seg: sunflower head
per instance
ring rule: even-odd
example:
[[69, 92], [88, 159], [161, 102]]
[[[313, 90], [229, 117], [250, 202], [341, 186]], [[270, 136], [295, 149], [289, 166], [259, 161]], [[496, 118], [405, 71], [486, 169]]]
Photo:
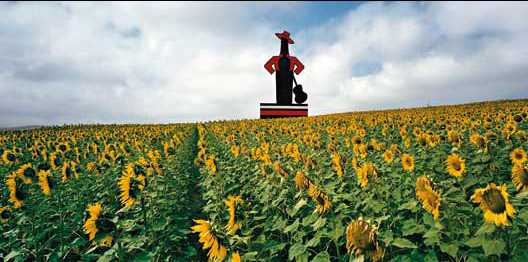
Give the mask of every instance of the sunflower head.
[[19, 177], [23, 180], [25, 184], [31, 184], [35, 179], [36, 181], [36, 173], [32, 166], [32, 164], [23, 164], [17, 172], [18, 177]]
[[121, 202], [127, 206], [132, 206], [137, 200], [141, 192], [145, 186], [145, 177], [142, 175], [137, 175], [130, 169], [126, 169], [123, 174], [119, 179], [118, 184], [121, 192], [120, 194]]
[[98, 202], [97, 204], [92, 204], [88, 206], [87, 211], [89, 215], [88, 219], [83, 226], [85, 233], [89, 235], [89, 239], [92, 240], [100, 245], [106, 246], [110, 246], [112, 241], [112, 233], [116, 228], [114, 223], [109, 219], [108, 214], [102, 207]]
[[406, 171], [411, 172], [413, 171], [415, 166], [414, 163], [414, 159], [411, 155], [407, 154], [404, 154], [402, 157], [402, 163], [403, 169]]
[[513, 163], [516, 164], [521, 164], [525, 162], [527, 160], [526, 153], [522, 148], [516, 148], [510, 153], [510, 157]]
[[11, 217], [11, 209], [7, 206], [5, 206], [0, 208], [0, 223], [4, 224], [8, 222], [10, 217]]
[[528, 191], [528, 168], [522, 164], [515, 164], [512, 169], [512, 181], [518, 191], [519, 190]]
[[451, 154], [448, 158], [446, 162], [448, 173], [456, 177], [461, 177], [462, 175], [465, 171], [465, 163], [463, 159], [461, 158], [456, 154]]
[[9, 150], [5, 150], [2, 155], [2, 159], [5, 164], [10, 165], [15, 163], [17, 159], [15, 153], [13, 151]]
[[45, 195], [50, 196], [51, 192], [51, 190], [54, 186], [54, 183], [51, 177], [50, 178], [51, 170], [46, 170], [48, 171], [40, 170], [38, 174], [39, 181], [38, 184], [39, 186], [42, 190]]
[[352, 254], [352, 253], [357, 255], [364, 254], [370, 257], [374, 261], [380, 260], [383, 256], [383, 252], [376, 238], [377, 229], [368, 222], [364, 220], [360, 219], [350, 223], [346, 230], [346, 234], [347, 242], [346, 246], [349, 253]]
[[513, 207], [509, 202], [509, 196], [507, 192], [507, 185], [505, 184], [499, 187], [495, 183], [491, 183], [485, 188], [481, 188], [477, 189], [473, 195], [471, 196], [471, 200], [475, 203], [480, 204], [480, 207], [484, 213], [484, 217], [486, 222], [490, 223], [494, 222], [498, 226], [503, 225], [508, 226], [508, 216], [514, 217], [515, 211]]
[[211, 228], [211, 225], [209, 221], [201, 220], [192, 220], [198, 225], [191, 227], [194, 233], [199, 233], [199, 242], [203, 244], [203, 249], [206, 249], [210, 248], [209, 253], [208, 251], [209, 260], [216, 261], [216, 260], [223, 261], [227, 254], [227, 250], [224, 245], [222, 245]]
[[394, 155], [392, 150], [386, 150], [384, 153], [384, 160], [388, 163], [392, 163], [392, 162], [394, 159]]
[[439, 216], [439, 208], [441, 200], [440, 196], [437, 192], [433, 190], [430, 180], [425, 176], [420, 176], [416, 182], [416, 195], [422, 204], [423, 208], [427, 211], [433, 214], [433, 215], [436, 220]]

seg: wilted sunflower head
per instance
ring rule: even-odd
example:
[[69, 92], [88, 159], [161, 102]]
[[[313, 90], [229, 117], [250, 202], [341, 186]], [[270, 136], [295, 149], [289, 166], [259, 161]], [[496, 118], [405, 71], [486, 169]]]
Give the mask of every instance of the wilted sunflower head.
[[496, 187], [495, 183], [491, 183], [485, 188], [481, 188], [477, 189], [473, 195], [471, 196], [471, 200], [475, 203], [479, 203], [481, 208], [484, 213], [485, 221], [490, 223], [493, 222], [498, 226], [503, 225], [508, 226], [508, 221], [507, 216], [514, 217], [515, 211], [513, 207], [509, 202], [509, 196], [507, 192], [507, 185], [505, 184], [500, 187]]
[[374, 227], [367, 221], [360, 219], [350, 223], [346, 230], [346, 234], [347, 242], [346, 246], [349, 253], [358, 255], [360, 254], [364, 254], [370, 257], [373, 261], [377, 261], [382, 258], [383, 252], [379, 245], [378, 241], [376, 239], [376, 235], [377, 229]]
[[527, 160], [526, 153], [522, 148], [516, 148], [510, 153], [510, 157], [513, 163], [516, 164], [521, 164], [525, 162]]

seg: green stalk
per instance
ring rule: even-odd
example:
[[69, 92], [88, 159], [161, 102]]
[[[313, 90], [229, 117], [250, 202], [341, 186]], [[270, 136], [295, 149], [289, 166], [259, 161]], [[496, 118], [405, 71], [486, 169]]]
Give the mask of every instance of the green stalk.
[[145, 204], [144, 198], [144, 194], [141, 194], [141, 199], [140, 197], [142, 211], [143, 215], [144, 224], [145, 230], [145, 235], [149, 234], [148, 233], [147, 216]]

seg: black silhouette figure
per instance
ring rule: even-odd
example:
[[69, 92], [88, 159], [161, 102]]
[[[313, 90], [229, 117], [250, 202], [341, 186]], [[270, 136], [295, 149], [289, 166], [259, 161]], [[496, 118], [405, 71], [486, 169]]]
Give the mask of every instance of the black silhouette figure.
[[[298, 85], [294, 77], [294, 73], [298, 75], [304, 68], [304, 65], [295, 57], [289, 55], [289, 44], [294, 44], [294, 41], [290, 38], [290, 34], [287, 30], [282, 33], [276, 33], [276, 35], [281, 41], [281, 48], [279, 56], [273, 56], [264, 66], [270, 74], [276, 73], [276, 96], [277, 104], [288, 105], [292, 104], [292, 91], [295, 93], [295, 101], [300, 104], [307, 100], [307, 94], [302, 89], [302, 85]], [[291, 89], [295, 80], [295, 88]]]

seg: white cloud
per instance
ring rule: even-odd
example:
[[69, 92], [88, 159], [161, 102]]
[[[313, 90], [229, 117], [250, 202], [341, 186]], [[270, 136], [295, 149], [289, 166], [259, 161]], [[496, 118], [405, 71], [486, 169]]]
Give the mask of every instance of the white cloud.
[[[275, 77], [264, 71], [263, 64], [279, 51], [279, 43], [273, 33], [285, 30], [280, 26], [284, 21], [306, 11], [304, 2], [275, 2], [244, 3], [224, 2], [116, 3], [111, 2], [31, 3], [0, 4], [0, 106], [0, 126], [37, 124], [88, 123], [122, 123], [204, 121], [215, 119], [258, 118], [258, 102], [273, 102], [275, 98]], [[527, 3], [456, 3], [448, 2], [414, 3], [404, 2], [392, 3], [370, 2], [350, 11], [346, 16], [333, 18], [316, 28], [307, 28], [291, 34], [296, 43], [290, 49], [307, 67], [297, 78], [309, 95], [310, 115], [357, 110], [418, 106], [528, 96], [528, 89], [523, 86], [527, 81], [528, 57], [528, 30], [525, 25], [528, 8]]]

